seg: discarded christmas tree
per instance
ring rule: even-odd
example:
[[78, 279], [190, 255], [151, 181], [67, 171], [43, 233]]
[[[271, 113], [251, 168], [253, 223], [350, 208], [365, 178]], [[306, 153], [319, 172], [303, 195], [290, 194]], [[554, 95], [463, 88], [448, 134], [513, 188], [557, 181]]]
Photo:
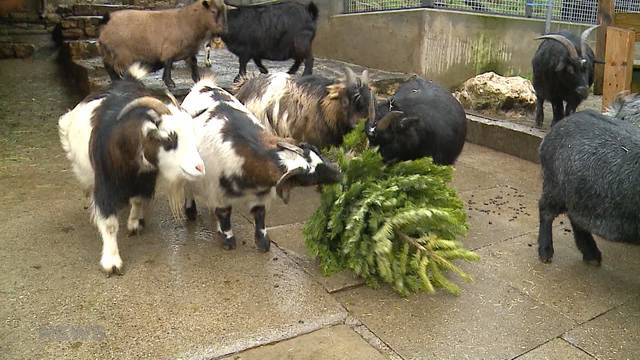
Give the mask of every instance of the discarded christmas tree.
[[347, 268], [364, 278], [369, 286], [379, 286], [380, 282], [390, 284], [397, 292], [404, 296], [417, 291], [434, 292], [436, 288], [442, 288], [454, 294], [459, 294], [459, 287], [445, 276], [446, 271], [454, 272], [465, 280], [470, 280], [469, 276], [454, 264], [455, 260], [473, 261], [479, 259], [476, 254], [464, 248], [458, 239], [466, 235], [467, 227], [463, 203], [449, 184], [452, 178], [453, 167], [435, 165], [430, 158], [402, 162], [386, 166], [378, 152], [368, 147], [362, 124], [346, 136], [342, 147], [330, 149], [329, 156], [338, 162], [343, 173], [342, 183], [323, 187], [320, 206], [305, 225], [304, 232], [306, 245], [318, 258], [324, 273], [329, 274]]

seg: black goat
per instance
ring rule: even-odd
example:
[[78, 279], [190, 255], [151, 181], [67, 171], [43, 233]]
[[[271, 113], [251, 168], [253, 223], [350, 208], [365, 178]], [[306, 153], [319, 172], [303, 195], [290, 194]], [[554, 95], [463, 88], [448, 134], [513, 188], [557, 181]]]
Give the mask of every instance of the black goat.
[[380, 103], [376, 107], [376, 120], [368, 123], [366, 131], [371, 145], [377, 145], [386, 163], [415, 159], [426, 156], [431, 156], [436, 164], [453, 164], [461, 152], [464, 145], [466, 134], [466, 115], [462, 106], [450, 93], [435, 83], [423, 79], [416, 76], [400, 86], [396, 94], [391, 98]]
[[564, 117], [574, 113], [581, 102], [588, 97], [590, 87], [594, 81], [594, 65], [596, 61], [592, 49], [587, 45], [586, 41], [589, 35], [597, 26], [593, 26], [584, 31], [579, 38], [575, 35], [566, 31], [551, 34], [547, 34], [537, 38], [544, 40], [538, 48], [532, 60], [533, 74], [533, 85], [537, 96], [536, 117], [536, 125], [541, 128], [544, 118], [543, 105], [545, 100], [551, 101], [553, 109], [553, 125]]
[[640, 228], [638, 224], [640, 213], [638, 206], [640, 199], [640, 129], [631, 122], [606, 116], [591, 110], [575, 113], [553, 127], [540, 145], [540, 155], [543, 177], [543, 192], [539, 202], [540, 225], [539, 229], [538, 246], [539, 256], [542, 262], [550, 262], [554, 253], [552, 238], [552, 224], [555, 217], [562, 213], [567, 213], [571, 223], [577, 247], [582, 252], [584, 261], [600, 265], [602, 256], [593, 238], [592, 234], [617, 242], [640, 243]]
[[289, 74], [295, 74], [304, 60], [305, 66], [304, 75], [311, 75], [314, 62], [312, 51], [312, 43], [315, 36], [319, 11], [316, 5], [312, 1], [307, 5], [287, 1], [279, 3], [263, 5], [241, 6], [228, 10], [228, 32], [222, 35], [222, 39], [229, 51], [239, 57], [240, 69], [235, 81], [246, 74], [247, 63], [252, 59], [261, 72], [266, 74], [269, 70], [262, 64], [261, 59], [280, 61], [294, 58], [294, 63], [289, 70]]

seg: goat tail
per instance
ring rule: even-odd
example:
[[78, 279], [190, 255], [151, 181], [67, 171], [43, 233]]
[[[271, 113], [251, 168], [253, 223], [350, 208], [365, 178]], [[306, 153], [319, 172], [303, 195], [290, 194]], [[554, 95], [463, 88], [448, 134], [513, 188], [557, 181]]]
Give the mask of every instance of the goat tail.
[[307, 7], [307, 9], [313, 20], [313, 21], [317, 21], [319, 14], [319, 10], [317, 6], [314, 2], [310, 2]]
[[124, 79], [129, 80], [138, 80], [138, 81], [145, 77], [149, 72], [149, 68], [146, 66], [138, 62], [137, 62], [129, 66], [125, 74], [124, 75]]
[[71, 125], [73, 118], [73, 112], [68, 112], [61, 116], [58, 121], [58, 129], [60, 141], [63, 149], [66, 155], [69, 160], [74, 160], [70, 157], [72, 156], [71, 145], [69, 137], [69, 129]]
[[236, 95], [237, 95], [241, 88], [249, 81], [259, 76], [260, 75], [252, 74], [248, 74], [248, 73], [239, 77], [239, 79], [233, 83], [230, 89], [231, 94]]

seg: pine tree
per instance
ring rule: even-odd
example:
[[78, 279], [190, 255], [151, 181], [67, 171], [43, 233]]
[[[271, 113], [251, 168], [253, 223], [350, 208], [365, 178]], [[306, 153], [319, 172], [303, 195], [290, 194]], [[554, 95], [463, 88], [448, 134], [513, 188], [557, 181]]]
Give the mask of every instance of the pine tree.
[[466, 216], [462, 202], [449, 184], [452, 178], [453, 167], [435, 165], [429, 157], [386, 166], [377, 150], [369, 148], [362, 124], [345, 136], [342, 147], [329, 149], [328, 156], [337, 161], [343, 173], [343, 179], [340, 183], [323, 187], [320, 206], [305, 225], [304, 234], [306, 245], [319, 260], [322, 270], [326, 275], [347, 268], [364, 278], [369, 286], [377, 287], [382, 283], [390, 284], [402, 297], [418, 291], [434, 292], [437, 287], [454, 294], [459, 294], [459, 287], [444, 275], [448, 271], [455, 273], [465, 280], [470, 280], [469, 276], [454, 264], [455, 260], [473, 261], [479, 259], [476, 254], [464, 248], [458, 240], [467, 233]]

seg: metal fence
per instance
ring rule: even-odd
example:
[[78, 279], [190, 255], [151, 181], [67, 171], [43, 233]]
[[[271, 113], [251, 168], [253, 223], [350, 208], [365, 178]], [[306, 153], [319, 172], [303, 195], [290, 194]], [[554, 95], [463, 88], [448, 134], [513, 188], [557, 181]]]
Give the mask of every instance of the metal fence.
[[[548, 4], [548, 0], [345, 0], [345, 13], [352, 13], [427, 7], [504, 15], [538, 18], [545, 18]], [[564, 21], [582, 23], [596, 23], [598, 0], [553, 0], [552, 19], [556, 21]], [[616, 0], [615, 5], [617, 11], [634, 12], [640, 12], [640, 0]]]

